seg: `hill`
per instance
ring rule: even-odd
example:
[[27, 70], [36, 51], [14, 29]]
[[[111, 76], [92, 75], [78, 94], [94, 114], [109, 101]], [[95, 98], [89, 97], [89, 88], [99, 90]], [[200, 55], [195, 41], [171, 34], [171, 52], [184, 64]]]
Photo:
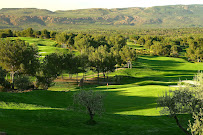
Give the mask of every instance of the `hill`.
[[67, 29], [85, 29], [108, 28], [168, 28], [193, 27], [202, 27], [203, 18], [202, 13], [203, 15], [203, 5], [174, 5], [172, 6], [161, 6], [145, 8], [136, 7], [132, 8], [103, 9], [99, 8], [74, 10], [61, 11], [57, 11], [53, 12], [48, 10], [43, 9], [27, 8], [4, 8], [0, 10], [0, 28], [8, 28], [23, 29], [28, 27], [32, 27], [36, 29], [41, 29], [45, 28], [54, 30]]

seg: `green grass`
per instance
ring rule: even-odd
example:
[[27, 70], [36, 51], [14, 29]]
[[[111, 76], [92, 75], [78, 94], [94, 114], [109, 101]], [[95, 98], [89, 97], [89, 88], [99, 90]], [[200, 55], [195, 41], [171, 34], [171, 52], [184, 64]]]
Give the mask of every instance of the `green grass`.
[[127, 42], [127, 46], [128, 46], [133, 49], [144, 49], [144, 47], [142, 45], [138, 44], [134, 45], [136, 44], [133, 42]]
[[[9, 134], [42, 134], [40, 135], [47, 134], [90, 134], [124, 134], [122, 135], [129, 134], [167, 134], [183, 134], [176, 125], [174, 121], [168, 117], [164, 116], [159, 116], [158, 110], [156, 110], [156, 103], [157, 93], [159, 93], [163, 87], [159, 87], [160, 91], [155, 88], [149, 90], [150, 86], [142, 87], [138, 87], [131, 85], [111, 85], [107, 90], [105, 86], [101, 86], [93, 88], [96, 90], [102, 91], [105, 96], [104, 103], [106, 112], [100, 117], [96, 116], [95, 119], [98, 123], [96, 126], [89, 126], [85, 124], [85, 121], [89, 119], [87, 115], [79, 112], [75, 112], [65, 109], [72, 104], [72, 94], [75, 92], [45, 91], [34, 91], [27, 93], [1, 93], [0, 96], [1, 101], [0, 118], [0, 123], [1, 131], [5, 131]], [[4, 105], [6, 103], [9, 105]]]
[[39, 54], [43, 57], [49, 54], [57, 52], [67, 52], [67, 49], [56, 47], [57, 43], [55, 41], [48, 39], [33, 38], [29, 37], [11, 37], [11, 39], [15, 39], [19, 38], [19, 39], [23, 40], [32, 45], [33, 44], [37, 46], [39, 50]]
[[[168, 85], [176, 84], [179, 79], [191, 79], [198, 70], [202, 70], [203, 64], [201, 63], [190, 63], [180, 58], [158, 57], [143, 56], [133, 63], [134, 68], [130, 69], [120, 70], [109, 75], [113, 78], [116, 75], [122, 79], [120, 81], [122, 85], [109, 85], [107, 90], [107, 86], [95, 86], [91, 85], [84, 88], [102, 91], [105, 96], [104, 103], [106, 111], [102, 117], [96, 117], [96, 119], [99, 123], [95, 127], [89, 126], [83, 123], [88, 119], [88, 116], [78, 112], [67, 110], [67, 107], [72, 105], [72, 94], [79, 89], [76, 86], [69, 83], [59, 82], [49, 88], [49, 91], [34, 91], [27, 93], [0, 93], [0, 123], [1, 131], [5, 131], [9, 134], [86, 134], [90, 133], [97, 134], [172, 134], [183, 134], [178, 128], [173, 120], [165, 116], [160, 116], [156, 103], [157, 97], [165, 90], [169, 90]], [[31, 44], [37, 45], [42, 55], [46, 55], [54, 52], [58, 50], [66, 50], [55, 47], [56, 43], [51, 40], [28, 38], [21, 38], [22, 39]], [[135, 47], [136, 48], [140, 47], [129, 43], [127, 44]], [[92, 72], [88, 72], [87, 75], [93, 74]], [[41, 129], [42, 126], [47, 128]], [[62, 92], [70, 90], [70, 92]], [[79, 76], [83, 76], [80, 73]], [[184, 119], [188, 117], [183, 117]]]
[[[81, 113], [65, 110], [67, 106], [72, 105], [72, 92], [63, 92], [41, 91], [35, 91], [28, 93], [1, 93], [1, 99], [6, 100], [12, 102], [19, 102], [20, 105], [24, 102], [31, 107], [29, 108], [24, 107], [18, 108], [14, 107], [12, 108], [8, 108], [4, 106], [1, 106], [0, 120], [1, 130], [5, 131], [9, 134], [54, 134], [89, 134], [87, 133], [96, 134], [133, 134], [147, 134], [151, 133], [158, 134], [181, 134], [181, 131], [178, 129], [173, 120], [168, 117], [164, 116], [154, 116], [154, 114], [158, 114], [157, 110], [155, 109], [156, 105], [154, 104], [156, 98], [153, 97], [155, 90], [155, 89], [149, 92], [147, 91], [147, 87], [140, 89], [139, 87], [135, 89], [128, 86], [122, 86], [124, 87], [128, 87], [127, 89], [116, 86], [111, 86], [107, 91], [103, 85], [95, 89], [104, 91], [105, 97], [105, 105], [106, 113], [101, 117], [95, 116], [98, 123], [96, 126], [89, 126], [83, 123], [88, 119], [88, 116]], [[47, 109], [42, 106], [50, 106]], [[21, 106], [17, 103], [16, 103], [16, 106]], [[12, 99], [8, 99], [11, 95]], [[145, 92], [141, 93], [143, 89]], [[152, 97], [146, 97], [151, 95]], [[41, 127], [47, 127], [42, 129]], [[134, 90], [132, 93], [132, 89]], [[126, 115], [119, 115], [124, 114]]]
[[137, 61], [133, 63], [134, 68], [132, 69], [121, 70], [113, 73], [109, 75], [115, 76], [113, 75], [118, 75], [124, 78], [122, 82], [125, 83], [141, 83], [144, 81], [156, 81], [166, 83], [176, 83], [180, 80], [182, 80], [189, 79], [187, 80], [193, 79], [194, 73], [195, 75], [198, 71], [203, 70], [203, 63], [192, 63], [188, 62], [183, 59], [179, 58], [165, 57], [140, 56]]
[[[178, 127], [172, 118], [165, 116], [160, 116], [156, 101], [157, 101], [159, 95], [163, 94], [164, 91], [169, 89], [168, 85], [177, 84], [178, 80], [192, 79], [195, 73], [199, 70], [203, 70], [203, 63], [190, 63], [180, 58], [143, 56], [133, 63], [133, 68], [120, 70], [109, 74], [109, 78], [113, 80], [116, 74], [120, 79], [120, 85], [111, 85], [107, 86], [87, 85], [83, 89], [92, 89], [97, 91], [101, 91], [104, 95], [104, 106], [105, 110], [104, 114], [100, 117], [96, 115], [95, 119], [98, 123], [94, 126], [89, 126], [84, 123], [89, 119], [87, 114], [67, 109], [68, 107], [73, 105], [73, 94], [80, 89], [77, 86], [70, 83], [62, 82], [58, 82], [47, 90], [39, 90], [23, 93], [10, 93], [0, 92], [0, 131], [4, 131], [11, 135], [21, 135], [25, 134], [34, 135], [42, 135], [46, 134], [53, 135], [57, 134], [70, 135], [84, 135], [88, 134], [103, 135], [133, 135], [138, 134], [149, 135], [147, 134], [171, 135], [184, 134]], [[184, 124], [185, 127], [187, 127], [189, 115], [181, 115], [181, 120]]]

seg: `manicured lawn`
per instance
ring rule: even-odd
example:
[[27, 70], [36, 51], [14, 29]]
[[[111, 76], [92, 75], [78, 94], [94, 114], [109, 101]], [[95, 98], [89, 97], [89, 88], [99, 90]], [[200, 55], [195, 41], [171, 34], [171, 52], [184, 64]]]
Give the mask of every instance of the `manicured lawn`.
[[49, 54], [57, 52], [67, 52], [67, 49], [56, 47], [57, 43], [53, 40], [47, 39], [34, 38], [28, 37], [13, 37], [10, 39], [16, 39], [18, 38], [27, 42], [30, 44], [33, 44], [37, 46], [39, 50], [39, 54], [43, 57]]
[[[124, 69], [109, 74], [110, 78], [115, 78], [116, 74], [120, 79], [120, 85], [114, 85], [104, 86], [88, 85], [83, 88], [86, 89], [91, 89], [101, 91], [104, 95], [104, 103], [105, 113], [100, 117], [96, 115], [95, 120], [99, 123], [94, 126], [85, 125], [85, 121], [89, 119], [88, 115], [82, 113], [66, 109], [74, 104], [72, 103], [73, 97], [73, 93], [80, 89], [77, 86], [66, 82], [58, 82], [47, 90], [37, 90], [25, 93], [10, 93], [0, 92], [0, 131], [4, 131], [11, 135], [20, 135], [27, 134], [31, 135], [58, 134], [82, 135], [86, 134], [107, 135], [127, 135], [125, 134], [133, 135], [138, 134], [149, 135], [147, 134], [171, 135], [184, 134], [177, 126], [175, 122], [172, 118], [165, 116], [160, 116], [159, 112], [159, 108], [157, 108], [156, 101], [159, 95], [163, 94], [164, 91], [169, 89], [168, 85], [177, 84], [178, 80], [191, 79], [198, 70], [203, 70], [203, 63], [190, 63], [180, 58], [160, 57], [143, 56], [133, 63], [134, 69]], [[187, 128], [188, 120], [188, 115], [181, 115], [181, 120]]]
[[161, 90], [162, 86], [158, 87], [160, 90], [155, 89], [157, 88], [147, 89], [151, 87], [149, 86], [142, 87], [144, 86], [137, 87], [129, 85], [120, 85], [116, 86], [112, 85], [114, 86], [109, 86], [108, 91], [105, 86], [101, 86], [93, 88], [96, 90], [102, 91], [105, 96], [104, 101], [106, 112], [100, 117], [96, 115], [95, 120], [99, 123], [94, 126], [89, 126], [85, 124], [85, 121], [89, 119], [88, 116], [80, 112], [76, 112], [71, 110], [67, 110], [68, 106], [72, 106], [72, 96], [73, 92], [47, 91], [34, 91], [26, 93], [1, 93], [0, 96], [1, 101], [0, 118], [0, 122], [1, 130], [13, 135], [18, 134], [42, 134], [40, 135], [47, 134], [91, 134], [113, 134], [133, 134], [172, 134], [183, 134], [176, 125], [174, 121], [168, 117], [164, 116], [159, 116], [158, 110], [156, 110], [156, 101], [157, 95]]
[[143, 45], [136, 44], [136, 46], [134, 42], [127, 42], [127, 46], [131, 47], [129, 48], [138, 49], [144, 49]]

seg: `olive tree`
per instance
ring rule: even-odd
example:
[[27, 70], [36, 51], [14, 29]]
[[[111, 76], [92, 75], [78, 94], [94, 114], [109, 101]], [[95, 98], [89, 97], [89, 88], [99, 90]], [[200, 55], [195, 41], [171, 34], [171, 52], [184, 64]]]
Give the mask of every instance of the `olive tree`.
[[202, 135], [203, 133], [203, 109], [201, 108], [199, 113], [193, 113], [193, 114], [194, 123], [191, 123], [190, 119], [189, 121], [189, 126], [188, 130], [190, 130], [192, 135]]
[[193, 87], [189, 84], [185, 84], [184, 86], [179, 86], [178, 89], [172, 91], [171, 89], [169, 92], [165, 92], [165, 94], [158, 99], [158, 105], [161, 107], [163, 107], [160, 113], [164, 114], [168, 114], [173, 118], [175, 119], [177, 124], [179, 128], [187, 134], [190, 134], [182, 125], [179, 120], [177, 114], [181, 114], [186, 113], [192, 114], [194, 113], [196, 114], [200, 112], [200, 111], [203, 107], [203, 73], [200, 73], [195, 76], [194, 81], [195, 83]]
[[90, 121], [89, 119], [88, 124], [93, 124], [97, 123], [93, 119], [96, 114], [101, 114], [103, 111], [103, 99], [102, 101], [103, 97], [102, 94], [100, 92], [96, 92], [92, 90], [82, 90], [78, 91], [78, 92], [74, 94], [74, 104], [77, 104], [83, 107], [85, 107], [86, 111], [89, 115], [90, 117]]

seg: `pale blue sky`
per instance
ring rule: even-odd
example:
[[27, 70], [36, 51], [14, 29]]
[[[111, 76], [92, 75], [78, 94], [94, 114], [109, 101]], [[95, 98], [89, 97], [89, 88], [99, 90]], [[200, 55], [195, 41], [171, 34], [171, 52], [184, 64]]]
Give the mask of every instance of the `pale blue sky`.
[[52, 10], [52, 11], [59, 10], [70, 10], [75, 9], [94, 8], [116, 8], [135, 7], [149, 7], [154, 6], [171, 5], [175, 5], [180, 4], [184, 5], [193, 4], [203, 4], [203, 0], [0, 0], [0, 8], [36, 8]]

